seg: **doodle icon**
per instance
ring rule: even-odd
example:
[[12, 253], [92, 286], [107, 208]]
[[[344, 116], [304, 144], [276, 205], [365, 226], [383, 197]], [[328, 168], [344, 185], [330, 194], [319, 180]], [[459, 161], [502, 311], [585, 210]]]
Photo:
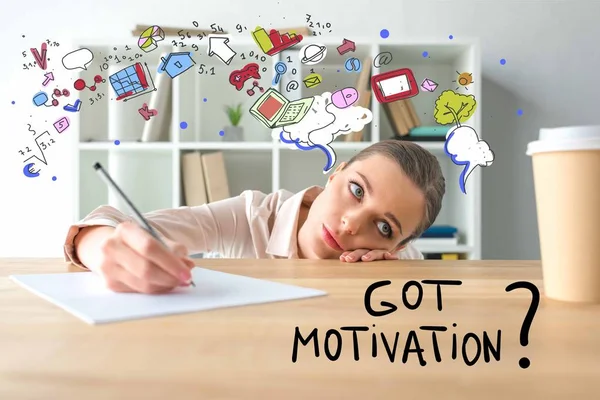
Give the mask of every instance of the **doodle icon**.
[[[452, 81], [458, 83], [458, 85], [465, 87], [466, 90], [468, 90], [468, 86], [473, 83], [472, 73], [465, 72], [461, 73], [460, 74], [457, 70], [456, 72], [458, 75], [457, 79]], [[458, 87], [455, 89], [457, 90], [460, 88]]]
[[163, 30], [158, 26], [151, 26], [144, 30], [141, 34], [138, 40], [138, 47], [142, 50], [147, 53], [155, 50], [158, 46], [158, 42], [164, 40], [165, 34]]
[[430, 92], [434, 92], [438, 86], [438, 84], [432, 80], [428, 78], [425, 78], [421, 84], [421, 88], [426, 91]]
[[94, 57], [93, 53], [89, 49], [85, 48], [80, 48], [65, 55], [62, 59], [62, 63], [64, 67], [68, 70], [79, 69], [87, 70], [87, 65], [91, 63]]
[[372, 76], [371, 81], [371, 86], [376, 98], [379, 103], [387, 103], [394, 102], [398, 100], [405, 99], [416, 96], [418, 94], [419, 90], [415, 80], [414, 75], [410, 69], [406, 68], [403, 68]]
[[81, 102], [78, 98], [73, 105], [69, 104], [63, 107], [64, 110], [67, 111], [72, 112], [76, 112], [80, 111], [81, 107]]
[[321, 75], [315, 73], [311, 74], [310, 74], [303, 79], [303, 82], [307, 88], [313, 88], [317, 86], [321, 83], [322, 83], [322, 79]]
[[281, 77], [287, 73], [287, 67], [285, 63], [280, 61], [276, 63], [274, 67], [276, 74], [274, 78], [273, 77], [272, 85], [277, 85], [279, 82]]
[[230, 84], [234, 86], [238, 91], [241, 91], [246, 81], [250, 78], [261, 79], [259, 71], [259, 65], [255, 63], [249, 63], [241, 69], [232, 71], [229, 77]]
[[171, 78], [175, 78], [192, 67], [196, 63], [191, 57], [191, 52], [179, 52], [177, 53], [172, 53], [167, 56], [167, 58], [161, 56], [161, 62], [158, 69], [158, 73], [166, 72]]
[[472, 127], [464, 125], [463, 126], [457, 125], [448, 131], [444, 148], [446, 155], [449, 156], [454, 164], [463, 168], [459, 177], [459, 187], [462, 193], [466, 195], [466, 183], [468, 178], [476, 167], [486, 167], [492, 165], [495, 157], [494, 153], [490, 148], [487, 142], [480, 140], [477, 133]]
[[299, 52], [299, 57], [302, 64], [309, 65], [315, 65], [319, 63], [325, 59], [327, 52], [327, 47], [321, 44], [308, 44], [301, 48]]
[[33, 98], [33, 102], [36, 107], [38, 107], [44, 105], [45, 105], [48, 100], [48, 98], [47, 94], [43, 92], [38, 92]]
[[70, 125], [69, 119], [66, 117], [62, 117], [53, 124], [58, 133], [61, 133], [67, 129]]
[[35, 171], [34, 165], [36, 164], [32, 163], [29, 163], [24, 166], [23, 171], [24, 175], [30, 178], [37, 177], [40, 175], [39, 173], [39, 169], [38, 171]]
[[360, 72], [362, 68], [362, 64], [360, 60], [357, 58], [353, 57], [346, 59], [344, 66], [347, 72]]
[[47, 86], [49, 82], [54, 80], [54, 76], [52, 72], [47, 72], [49, 73], [45, 73], [44, 76], [45, 78], [42, 84], [43, 86]]
[[292, 47], [302, 41], [303, 37], [302, 35], [291, 33], [280, 34], [280, 32], [272, 28], [268, 35], [266, 31], [263, 27], [258, 27], [251, 33], [256, 43], [265, 54], [272, 56]]
[[269, 88], [257, 100], [250, 109], [250, 113], [267, 127], [272, 129], [278, 127], [295, 124], [300, 122], [308, 112], [313, 104], [314, 98], [310, 97], [297, 100], [291, 101], [286, 98], [274, 88]]
[[253, 82], [253, 86], [252, 88], [247, 90], [247, 94], [252, 97], [255, 93], [255, 88], [258, 88], [261, 93], [264, 93], [264, 88], [260, 86], [260, 85], [259, 81], [255, 80]]
[[358, 101], [359, 97], [358, 91], [355, 88], [349, 87], [337, 91], [331, 94], [332, 104], [338, 108], [343, 109], [351, 106]]
[[352, 41], [344, 38], [342, 44], [336, 48], [339, 54], [339, 55], [343, 55], [348, 52], [352, 51], [353, 53], [356, 49], [356, 47], [355, 42]]
[[96, 84], [103, 83], [107, 82], [105, 81], [107, 80], [103, 79], [101, 75], [95, 75], [94, 80], [94, 85], [88, 87], [84, 79], [77, 79], [74, 83], [74, 88], [79, 91], [83, 91], [86, 87], [91, 91], [95, 91], [96, 89]]
[[149, 86], [145, 71], [141, 63], [136, 63], [117, 72], [109, 76], [109, 81], [117, 96], [116, 100], [126, 99], [140, 93], [146, 92]]
[[142, 107], [138, 110], [139, 114], [147, 121], [153, 116], [157, 116], [157, 110], [155, 109], [149, 109], [147, 103], [144, 103]]
[[208, 48], [207, 55], [211, 57], [215, 56], [221, 60], [224, 64], [229, 65], [237, 53], [231, 49], [232, 48], [228, 45], [229, 37], [220, 35], [209, 35], [208, 42]]
[[30, 48], [30, 50], [35, 60], [38, 65], [42, 70], [46, 70], [47, 68], [47, 57], [46, 59], [47, 51], [47, 43], [42, 43], [41, 46], [41, 55], [36, 48]]

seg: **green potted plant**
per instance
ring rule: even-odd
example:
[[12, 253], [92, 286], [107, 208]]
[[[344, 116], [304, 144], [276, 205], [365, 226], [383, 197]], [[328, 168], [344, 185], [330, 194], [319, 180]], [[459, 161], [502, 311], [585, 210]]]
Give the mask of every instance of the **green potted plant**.
[[242, 105], [241, 103], [233, 106], [225, 106], [225, 111], [227, 115], [229, 121], [229, 125], [224, 128], [224, 132], [223, 141], [244, 141], [243, 128], [239, 125], [243, 114]]

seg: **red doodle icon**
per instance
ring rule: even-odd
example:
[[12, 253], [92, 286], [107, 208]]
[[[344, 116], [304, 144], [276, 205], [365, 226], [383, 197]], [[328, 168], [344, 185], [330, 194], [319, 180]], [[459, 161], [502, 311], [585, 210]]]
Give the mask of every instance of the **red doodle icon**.
[[230, 84], [234, 86], [239, 92], [243, 87], [246, 81], [250, 78], [260, 79], [261, 77], [259, 73], [259, 65], [255, 63], [249, 63], [243, 68], [239, 70], [235, 70], [231, 72], [229, 79]]
[[52, 97], [53, 98], [52, 102], [52, 106], [57, 106], [59, 105], [59, 101], [54, 97], [59, 97], [63, 96], [68, 97], [70, 96], [70, 92], [66, 89], [61, 90], [57, 88], [53, 90]]
[[260, 87], [259, 81], [255, 80], [253, 83], [253, 87], [252, 88], [247, 90], [247, 94], [250, 96], [252, 96], [255, 94], [255, 90], [254, 89], [258, 87], [261, 93], [265, 92], [263, 87]]
[[[83, 90], [87, 87], [86, 82], [82, 79], [77, 79], [74, 83], [74, 88], [79, 91]], [[97, 75], [94, 78], [94, 82], [95, 84], [89, 87], [88, 87], [90, 91], [95, 91], [96, 89], [96, 84], [103, 83], [107, 81], [101, 77], [103, 76]]]

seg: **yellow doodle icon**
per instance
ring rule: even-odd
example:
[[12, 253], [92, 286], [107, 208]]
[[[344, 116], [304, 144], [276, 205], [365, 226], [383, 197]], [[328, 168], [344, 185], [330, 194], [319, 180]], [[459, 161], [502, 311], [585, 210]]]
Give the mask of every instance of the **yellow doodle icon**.
[[322, 84], [322, 78], [319, 74], [313, 73], [306, 76], [303, 80], [303, 82], [307, 88], [312, 88], [318, 86], [321, 82]]

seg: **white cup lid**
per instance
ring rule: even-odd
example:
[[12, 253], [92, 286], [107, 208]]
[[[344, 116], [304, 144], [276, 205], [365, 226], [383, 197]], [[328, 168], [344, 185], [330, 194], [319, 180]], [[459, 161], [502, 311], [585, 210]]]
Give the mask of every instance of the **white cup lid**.
[[526, 155], [531, 155], [542, 152], [568, 151], [587, 150], [600, 150], [600, 126], [573, 126], [569, 127], [549, 128], [540, 129], [539, 140], [528, 143]]

